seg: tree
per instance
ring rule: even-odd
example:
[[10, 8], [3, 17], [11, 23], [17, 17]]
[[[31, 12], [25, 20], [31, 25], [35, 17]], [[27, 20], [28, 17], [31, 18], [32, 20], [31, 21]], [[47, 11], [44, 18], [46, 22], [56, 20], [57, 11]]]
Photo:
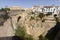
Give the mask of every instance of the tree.
[[36, 19], [35, 18], [31, 16], [30, 20]]
[[5, 11], [10, 11], [10, 8], [4, 8]]
[[5, 13], [5, 15], [3, 14], [5, 18], [9, 18], [8, 13], [9, 10], [10, 12], [10, 8], [1, 8], [0, 11], [6, 12]]
[[26, 40], [33, 40], [33, 37], [31, 35], [27, 34], [25, 27], [22, 25], [18, 25], [16, 30], [15, 31], [15, 36], [17, 36], [21, 38], [19, 39]]
[[16, 30], [15, 31], [15, 35], [21, 37], [19, 38], [24, 38], [24, 37], [26, 33], [25, 27], [20, 25], [18, 25]]
[[45, 16], [43, 13], [39, 13], [38, 17], [41, 19], [41, 28], [42, 26], [42, 22], [46, 21], [42, 18]]
[[0, 10], [3, 11], [5, 11], [7, 14], [7, 11], [10, 11], [10, 8], [1, 8]]
[[54, 14], [54, 17], [57, 17], [57, 14]]
[[54, 17], [57, 24], [59, 21], [59, 17], [58, 19], [57, 14], [54, 15]]
[[39, 13], [38, 17], [42, 19], [44, 16], [44, 14], [43, 13]]
[[42, 36], [44, 35], [40, 35], [39, 38], [39, 40], [47, 40], [47, 38], [45, 37]]
[[28, 33], [25, 37], [25, 40], [34, 40], [33, 36], [32, 35], [28, 35]]
[[35, 14], [36, 13], [32, 11], [32, 12], [29, 13]]

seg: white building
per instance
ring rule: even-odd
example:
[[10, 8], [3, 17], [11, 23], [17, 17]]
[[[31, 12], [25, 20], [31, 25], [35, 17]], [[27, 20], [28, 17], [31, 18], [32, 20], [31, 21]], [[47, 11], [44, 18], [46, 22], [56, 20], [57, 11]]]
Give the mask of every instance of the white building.
[[53, 14], [59, 14], [60, 7], [58, 6], [34, 6], [33, 8], [32, 6], [32, 11], [35, 12], [35, 11], [45, 13], [51, 12]]

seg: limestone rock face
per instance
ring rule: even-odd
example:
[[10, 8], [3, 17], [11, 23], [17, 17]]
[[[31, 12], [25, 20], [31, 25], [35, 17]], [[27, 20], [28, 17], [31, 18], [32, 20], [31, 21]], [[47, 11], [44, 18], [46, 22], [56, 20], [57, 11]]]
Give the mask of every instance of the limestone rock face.
[[[33, 35], [35, 37], [37, 37], [42, 34], [45, 36], [48, 31], [49, 30], [53, 27], [55, 26], [56, 22], [51, 20], [54, 20], [54, 17], [52, 15], [44, 17], [45, 20], [46, 18], [45, 22], [41, 22], [40, 18], [36, 16], [39, 14], [37, 12], [37, 15], [29, 13], [23, 13], [22, 16], [22, 18], [20, 19], [18, 23], [22, 23], [26, 28], [28, 34]], [[31, 18], [32, 17], [34, 18]], [[42, 26], [42, 27], [41, 28], [41, 26]]]
[[14, 32], [12, 28], [10, 19], [9, 18], [6, 22], [5, 21], [3, 26], [0, 26], [0, 37], [7, 37], [14, 36], [13, 32], [14, 34]]

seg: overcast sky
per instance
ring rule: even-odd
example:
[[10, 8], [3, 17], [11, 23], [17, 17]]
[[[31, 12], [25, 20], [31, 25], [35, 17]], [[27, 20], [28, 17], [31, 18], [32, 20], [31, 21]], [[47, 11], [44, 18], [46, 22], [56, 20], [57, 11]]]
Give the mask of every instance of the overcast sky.
[[60, 0], [0, 0], [0, 9], [2, 7], [9, 6], [7, 7], [15, 6], [19, 6], [26, 7], [30, 8], [35, 5], [53, 5], [54, 4], [60, 6]]

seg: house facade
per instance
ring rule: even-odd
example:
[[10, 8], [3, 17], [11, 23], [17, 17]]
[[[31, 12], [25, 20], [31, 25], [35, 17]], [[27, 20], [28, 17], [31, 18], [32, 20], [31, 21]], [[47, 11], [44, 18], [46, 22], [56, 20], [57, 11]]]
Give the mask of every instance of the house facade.
[[38, 11], [36, 12], [41, 12], [45, 14], [49, 12], [51, 12], [53, 14], [59, 14], [60, 7], [58, 6], [33, 6], [32, 8], [33, 12]]

